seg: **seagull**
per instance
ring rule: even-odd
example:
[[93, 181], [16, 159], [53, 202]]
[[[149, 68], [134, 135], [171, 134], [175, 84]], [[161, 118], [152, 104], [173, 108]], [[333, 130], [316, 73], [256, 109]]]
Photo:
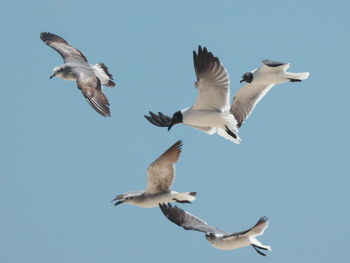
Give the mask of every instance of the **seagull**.
[[286, 71], [290, 65], [289, 63], [280, 62], [266, 59], [262, 61], [263, 65], [258, 69], [243, 74], [242, 79], [239, 81], [248, 83], [237, 91], [232, 104], [231, 111], [238, 123], [238, 127], [241, 127], [242, 123], [246, 120], [253, 111], [258, 102], [261, 100], [274, 85], [289, 82], [301, 82], [309, 77], [309, 72], [297, 73], [291, 73]]
[[182, 141], [177, 141], [156, 160], [148, 167], [148, 180], [146, 189], [143, 191], [137, 191], [127, 192], [116, 196], [111, 202], [115, 202], [115, 206], [122, 203], [126, 203], [146, 208], [155, 207], [162, 203], [174, 202], [175, 201], [181, 203], [190, 203], [195, 200], [196, 192], [187, 192], [179, 193], [171, 190], [171, 186], [175, 179], [175, 164], [179, 158], [181, 151]]
[[164, 215], [172, 222], [182, 227], [186, 230], [193, 230], [197, 231], [204, 232], [207, 240], [210, 242], [213, 247], [223, 250], [231, 250], [247, 246], [252, 246], [259, 255], [265, 256], [267, 255], [259, 250], [267, 250], [271, 251], [271, 247], [263, 244], [256, 239], [256, 236], [259, 236], [263, 234], [268, 225], [267, 217], [261, 217], [257, 223], [251, 228], [245, 231], [235, 233], [231, 233], [223, 231], [217, 228], [213, 227], [209, 225], [205, 222], [197, 217], [175, 206], [174, 207], [170, 204], [159, 204], [159, 206]]
[[286, 72], [289, 64], [267, 60], [263, 61], [264, 65], [259, 69], [244, 74], [241, 82], [246, 81], [248, 84], [239, 89], [233, 100], [232, 106], [230, 103], [230, 85], [229, 76], [224, 66], [217, 57], [216, 57], [204, 47], [198, 46], [198, 53], [193, 51], [194, 66], [197, 80], [195, 86], [199, 92], [195, 104], [191, 107], [175, 112], [171, 118], [159, 111], [158, 115], [150, 111], [149, 114], [144, 116], [148, 121], [157, 126], [162, 127], [167, 127], [169, 131], [174, 124], [181, 123], [185, 124], [210, 134], [217, 134], [235, 143], [239, 144], [241, 140], [238, 134], [238, 130], [251, 113], [256, 105], [273, 85], [289, 81], [294, 82], [300, 81], [308, 77], [310, 73], [290, 73]]
[[68, 42], [58, 35], [46, 32], [42, 32], [40, 35], [41, 40], [58, 52], [62, 57], [64, 61], [63, 65], [58, 66], [53, 69], [53, 73], [49, 78], [57, 77], [68, 80], [76, 81], [79, 88], [90, 105], [94, 109], [100, 114], [105, 117], [110, 116], [109, 101], [102, 91], [101, 84], [112, 88], [116, 85], [113, 81], [113, 78], [104, 63], [99, 63], [95, 65], [90, 65], [82, 52], [68, 44]]

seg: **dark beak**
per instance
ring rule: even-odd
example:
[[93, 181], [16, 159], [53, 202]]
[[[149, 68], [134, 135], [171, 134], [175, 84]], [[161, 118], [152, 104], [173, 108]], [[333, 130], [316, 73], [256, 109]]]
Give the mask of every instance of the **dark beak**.
[[52, 75], [48, 78], [53, 79], [51, 78], [55, 77], [55, 74]]
[[241, 83], [245, 81], [245, 79], [241, 79], [240, 82]]
[[168, 131], [171, 129], [174, 124], [172, 122], [168, 127]]
[[[120, 204], [124, 203], [124, 201], [122, 200], [115, 202], [114, 205], [115, 206], [119, 205]], [[111, 202], [116, 201], [114, 200]]]

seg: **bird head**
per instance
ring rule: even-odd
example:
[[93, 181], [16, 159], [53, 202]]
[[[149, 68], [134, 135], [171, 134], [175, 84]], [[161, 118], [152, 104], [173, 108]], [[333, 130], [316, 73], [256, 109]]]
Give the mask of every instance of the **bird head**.
[[247, 72], [242, 75], [242, 80], [241, 78], [240, 83], [244, 82], [244, 81], [248, 83], [251, 83], [253, 79], [253, 74], [251, 72]]
[[118, 195], [110, 202], [115, 202], [114, 205], [116, 206], [120, 204], [125, 203], [133, 204], [142, 197], [143, 193], [143, 191], [133, 191]]
[[207, 237], [205, 238], [209, 241], [213, 241], [212, 240], [216, 239], [216, 237], [214, 233], [208, 232], [207, 232], [205, 236]]
[[172, 126], [178, 123], [182, 123], [183, 121], [183, 116], [181, 112], [182, 111], [178, 111], [174, 113], [171, 119], [170, 124], [168, 127], [168, 132], [172, 127]]
[[53, 70], [53, 74], [50, 76], [50, 80], [51, 79], [57, 75], [61, 74], [63, 70], [63, 67], [57, 66], [59, 67], [55, 67]]

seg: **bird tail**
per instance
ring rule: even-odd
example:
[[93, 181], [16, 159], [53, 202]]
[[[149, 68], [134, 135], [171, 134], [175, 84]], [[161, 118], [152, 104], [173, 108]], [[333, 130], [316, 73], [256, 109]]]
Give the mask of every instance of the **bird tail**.
[[174, 196], [174, 201], [181, 203], [190, 203], [196, 199], [196, 198], [197, 193], [195, 192], [184, 192], [182, 193], [177, 193], [175, 197]]
[[233, 131], [226, 126], [225, 129], [218, 127], [217, 130], [217, 134], [237, 144], [240, 144], [241, 140], [242, 141], [240, 137], [239, 137], [237, 132], [235, 131]]
[[271, 246], [265, 245], [264, 245], [254, 237], [251, 237], [249, 238], [252, 245], [256, 246], [256, 247], [261, 249], [270, 251], [272, 250]]
[[289, 80], [292, 82], [298, 82], [304, 80], [308, 78], [310, 74], [309, 72], [305, 72], [301, 73], [290, 73], [289, 76]]
[[114, 81], [113, 82], [113, 77], [109, 72], [107, 67], [104, 63], [100, 63], [92, 66], [94, 70], [96, 75], [100, 80], [102, 85], [110, 87], [114, 87], [116, 85]]

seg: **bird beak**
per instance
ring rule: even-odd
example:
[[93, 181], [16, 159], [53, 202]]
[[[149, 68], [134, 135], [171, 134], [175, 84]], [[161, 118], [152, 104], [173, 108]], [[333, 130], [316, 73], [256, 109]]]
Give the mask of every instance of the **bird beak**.
[[[120, 200], [120, 201], [115, 202], [114, 206], [116, 206], [125, 202], [124, 200]], [[115, 201], [114, 199], [112, 202]]]
[[55, 74], [52, 75], [48, 78], [51, 79], [56, 76], [55, 75]]
[[241, 79], [240, 82], [241, 83], [245, 81], [244, 79]]

